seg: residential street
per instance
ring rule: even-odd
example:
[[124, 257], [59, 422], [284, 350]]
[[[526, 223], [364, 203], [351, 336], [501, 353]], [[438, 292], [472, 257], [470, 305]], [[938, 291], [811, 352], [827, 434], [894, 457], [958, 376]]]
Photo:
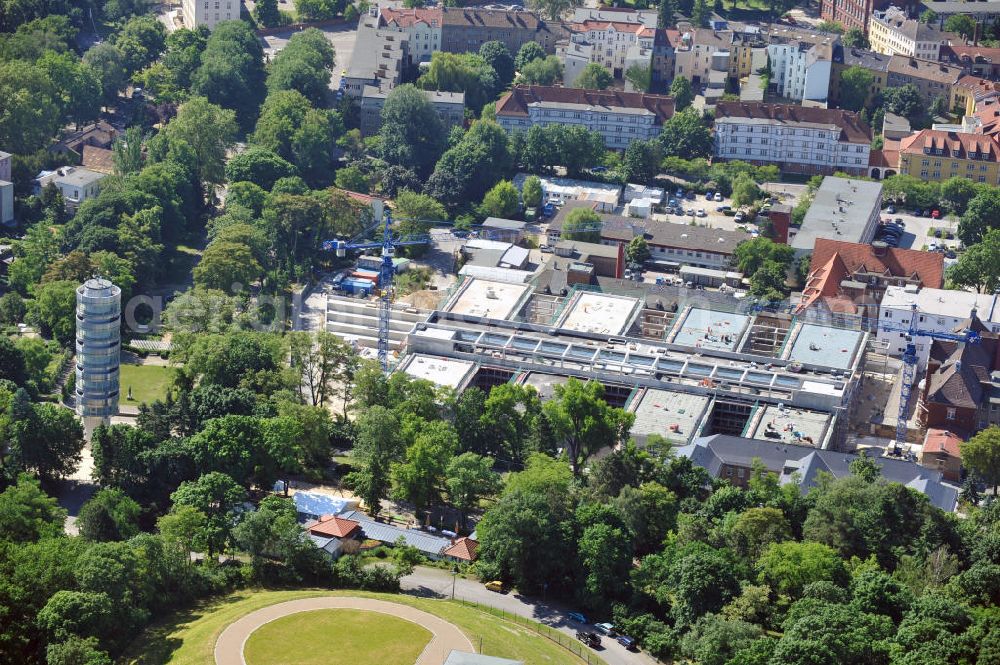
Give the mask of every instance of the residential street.
[[[502, 594], [489, 591], [480, 582], [459, 577], [454, 579], [455, 597], [461, 599], [486, 605], [528, 618], [553, 627], [574, 638], [579, 624], [568, 619], [565, 614], [576, 609], [559, 603], [543, 601], [526, 597], [514, 592]], [[416, 595], [428, 597], [451, 597], [453, 577], [448, 571], [435, 568], [417, 567], [413, 574], [402, 579], [401, 584], [404, 591]], [[653, 665], [657, 662], [645, 653], [631, 653], [612, 639], [602, 635], [603, 648], [595, 652], [610, 665]]]

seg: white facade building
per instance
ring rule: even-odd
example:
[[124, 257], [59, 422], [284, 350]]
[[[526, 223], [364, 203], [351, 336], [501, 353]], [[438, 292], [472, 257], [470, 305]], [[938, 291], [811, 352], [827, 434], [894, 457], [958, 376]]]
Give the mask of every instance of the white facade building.
[[[995, 332], [1000, 331], [1000, 302], [997, 295], [928, 288], [920, 289], [915, 285], [903, 286], [888, 286], [884, 294], [879, 309], [879, 328], [876, 339], [879, 344], [889, 355], [902, 356], [907, 343], [905, 333], [881, 330], [882, 324], [898, 328], [908, 328], [916, 315], [915, 327], [920, 330], [949, 334], [969, 318], [974, 310], [981, 322]], [[918, 365], [921, 369], [926, 367], [932, 340], [924, 336], [918, 336], [913, 339], [917, 354]]]
[[496, 121], [508, 132], [521, 131], [526, 132], [534, 125], [579, 125], [602, 134], [606, 148], [624, 150], [633, 140], [647, 140], [655, 138], [661, 133], [663, 123], [673, 115], [674, 108], [673, 99], [667, 96], [609, 90], [604, 91], [542, 86], [516, 86], [496, 103]]
[[910, 18], [906, 12], [893, 5], [882, 12], [875, 11], [869, 23], [869, 39], [872, 51], [889, 55], [901, 55], [934, 61], [938, 61], [941, 45], [948, 43], [948, 33], [944, 33], [941, 29], [932, 23], [923, 23], [916, 19]]
[[407, 38], [409, 56], [412, 62], [425, 62], [430, 61], [432, 53], [441, 50], [442, 26], [442, 10], [438, 8], [422, 8], [412, 9], [381, 7], [380, 12], [379, 27], [383, 30], [405, 34]]
[[784, 171], [800, 173], [829, 174], [840, 171], [859, 176], [866, 172], [870, 154], [871, 131], [855, 113], [839, 110], [753, 102], [721, 102], [716, 105], [715, 125], [716, 129], [715, 156], [721, 159], [740, 160], [758, 164], [775, 164]]
[[203, 25], [212, 30], [220, 21], [240, 20], [241, 2], [237, 0], [182, 0], [182, 10], [185, 27], [192, 30]]
[[35, 181], [34, 192], [37, 196], [49, 183], [54, 184], [61, 192], [67, 208], [74, 211], [85, 201], [99, 195], [101, 188], [101, 182], [108, 174], [81, 167], [65, 166], [51, 172], [42, 172]]
[[771, 82], [780, 96], [796, 101], [807, 101], [824, 102], [828, 99], [830, 78], [832, 67], [829, 48], [824, 48], [819, 45], [806, 48], [800, 43], [769, 44], [766, 48], [771, 65], [772, 73]]

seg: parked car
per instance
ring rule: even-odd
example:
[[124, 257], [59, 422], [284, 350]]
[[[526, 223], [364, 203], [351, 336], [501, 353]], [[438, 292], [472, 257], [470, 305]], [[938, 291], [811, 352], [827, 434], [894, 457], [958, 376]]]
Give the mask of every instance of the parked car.
[[486, 589], [495, 592], [502, 593], [506, 590], [502, 581], [491, 581], [484, 584]]
[[678, 188], [675, 193], [675, 197], [678, 198], [683, 198], [684, 196], [684, 191], [682, 188]]
[[688, 192], [687, 197], [690, 200], [695, 200], [696, 198], [696, 194], [693, 190]]
[[599, 635], [593, 632], [581, 631], [576, 631], [576, 638], [591, 648], [598, 649], [601, 645], [601, 639]]
[[712, 191], [708, 191], [705, 195], [705, 200], [708, 201], [712, 201], [713, 199], [713, 193]]
[[720, 205], [722, 206], [717, 206], [716, 211], [719, 212], [724, 212], [732, 210], [731, 206], [727, 205]]
[[932, 219], [939, 219], [941, 215], [940, 211], [937, 209], [935, 209], [931, 211], [931, 215], [930, 215]]
[[893, 223], [898, 225], [903, 228], [905, 228], [905, 223], [902, 218], [896, 217], [893, 221]]
[[919, 208], [914, 211], [914, 215], [918, 217], [922, 217], [924, 214], [923, 208]]
[[953, 259], [957, 258], [957, 254], [954, 250], [948, 249], [945, 253], [945, 257], [949, 259]]
[[542, 217], [550, 217], [555, 214], [555, 206], [550, 202], [545, 204], [542, 208]]
[[601, 633], [610, 637], [615, 637], [617, 634], [612, 624], [604, 622], [606, 623], [600, 623], [594, 624], [595, 630]]
[[935, 243], [930, 243], [927, 247], [928, 251], [932, 252], [936, 252], [938, 249], [938, 245]]
[[707, 215], [706, 211], [702, 208], [703, 209], [698, 209], [696, 213], [697, 217], [706, 217]]
[[887, 212], [890, 214], [894, 214], [896, 213], [896, 209], [895, 205], [891, 204], [887, 207]]
[[675, 198], [670, 198], [667, 205], [672, 208], [672, 207], [676, 206], [677, 202]]
[[696, 216], [696, 213], [694, 209], [689, 208], [686, 212], [687, 215], [692, 217]]
[[587, 622], [586, 617], [582, 613], [576, 612], [571, 612], [566, 615], [571, 620], [580, 623], [586, 624]]
[[622, 635], [617, 637], [617, 642], [630, 651], [637, 651], [638, 649], [636, 642], [636, 640], [628, 636]]
[[552, 253], [553, 251], [552, 247], [547, 244], [540, 244], [539, 246], [539, 250], [543, 253]]
[[608, 171], [607, 167], [601, 166], [597, 166], [590, 169], [591, 173], [604, 173]]
[[745, 216], [743, 212], [737, 212], [734, 218], [734, 222], [737, 223], [743, 222], [745, 218]]
[[720, 192], [716, 192], [713, 197], [714, 202], [720, 202], [724, 199]]

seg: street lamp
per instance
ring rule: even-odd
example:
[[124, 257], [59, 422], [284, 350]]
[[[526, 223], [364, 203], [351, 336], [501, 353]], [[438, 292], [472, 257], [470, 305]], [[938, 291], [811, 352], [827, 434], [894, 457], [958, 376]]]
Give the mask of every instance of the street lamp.
[[453, 566], [452, 574], [453, 578], [452, 591], [451, 597], [453, 601], [455, 598], [455, 589], [457, 577], [459, 571], [457, 565]]

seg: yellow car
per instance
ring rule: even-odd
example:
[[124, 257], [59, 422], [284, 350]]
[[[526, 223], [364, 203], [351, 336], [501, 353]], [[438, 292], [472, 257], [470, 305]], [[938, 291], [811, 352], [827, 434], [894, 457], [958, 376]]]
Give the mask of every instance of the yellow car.
[[485, 584], [485, 588], [488, 590], [501, 593], [504, 591], [504, 584], [500, 581], [490, 581]]

